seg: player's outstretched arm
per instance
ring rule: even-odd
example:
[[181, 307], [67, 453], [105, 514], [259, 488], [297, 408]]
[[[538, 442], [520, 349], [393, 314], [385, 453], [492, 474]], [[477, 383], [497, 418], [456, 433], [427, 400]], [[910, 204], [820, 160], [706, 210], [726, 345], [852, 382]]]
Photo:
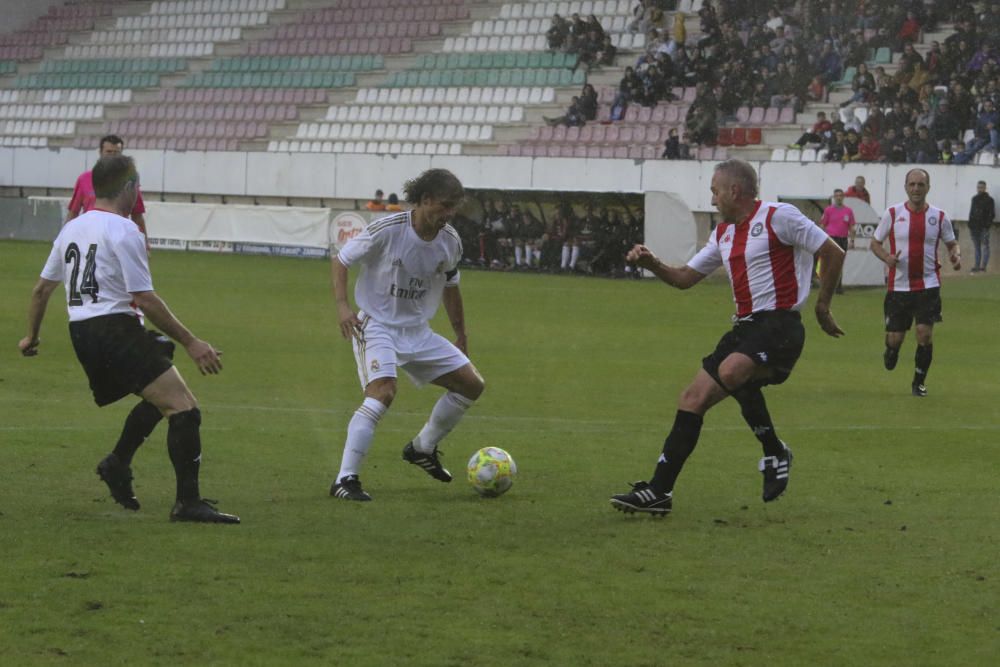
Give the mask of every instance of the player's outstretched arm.
[[193, 335], [172, 313], [165, 302], [154, 291], [132, 292], [134, 301], [141, 309], [147, 318], [160, 330], [172, 339], [184, 346], [188, 354], [195, 362], [202, 374], [217, 374], [222, 370], [222, 366], [219, 352], [211, 345]]
[[45, 313], [47, 305], [52, 293], [60, 283], [40, 278], [32, 290], [28, 314], [28, 334], [18, 342], [18, 346], [23, 356], [33, 356], [37, 355], [40, 342], [39, 335], [41, 326]]
[[845, 252], [832, 239], [828, 238], [815, 254], [820, 264], [820, 285], [815, 310], [817, 320], [823, 331], [832, 337], [838, 337], [844, 334], [835, 321], [830, 306], [835, 288], [839, 280], [845, 256]]
[[468, 355], [467, 334], [465, 329], [464, 310], [464, 306], [459, 286], [445, 286], [442, 298], [443, 304], [456, 337], [455, 345], [465, 354]]
[[336, 304], [339, 327], [343, 337], [348, 340], [358, 335], [361, 325], [356, 313], [349, 303], [347, 294], [348, 278], [348, 269], [336, 256], [331, 259], [331, 270], [334, 295]]
[[626, 261], [635, 264], [641, 268], [649, 270], [664, 282], [679, 289], [687, 289], [702, 280], [706, 276], [688, 266], [672, 267], [663, 264], [645, 245], [637, 244], [626, 254]]

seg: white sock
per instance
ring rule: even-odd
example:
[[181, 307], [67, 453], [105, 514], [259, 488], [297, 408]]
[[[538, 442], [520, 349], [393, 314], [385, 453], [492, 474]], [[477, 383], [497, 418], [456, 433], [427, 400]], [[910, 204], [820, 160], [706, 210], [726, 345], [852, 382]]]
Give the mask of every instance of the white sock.
[[523, 250], [521, 246], [515, 246], [515, 264], [521, 267], [522, 263]]
[[427, 422], [413, 441], [414, 449], [425, 454], [430, 454], [434, 452], [439, 442], [455, 427], [464, 415], [468, 408], [472, 406], [474, 401], [454, 392], [446, 392], [436, 403]]
[[535, 263], [536, 266], [540, 266], [541, 254], [542, 254], [540, 249], [536, 249], [532, 252], [534, 253]]
[[580, 251], [579, 246], [574, 245], [572, 248], [571, 258], [569, 264], [569, 268], [571, 269], [575, 268], [575, 266], [578, 260]]
[[388, 408], [378, 400], [367, 396], [354, 414], [348, 425], [347, 434], [340, 470], [337, 477], [338, 483], [346, 476], [359, 474], [360, 468], [371, 446], [377, 424]]
[[562, 247], [561, 261], [560, 268], [569, 268], [570, 248], [567, 244]]

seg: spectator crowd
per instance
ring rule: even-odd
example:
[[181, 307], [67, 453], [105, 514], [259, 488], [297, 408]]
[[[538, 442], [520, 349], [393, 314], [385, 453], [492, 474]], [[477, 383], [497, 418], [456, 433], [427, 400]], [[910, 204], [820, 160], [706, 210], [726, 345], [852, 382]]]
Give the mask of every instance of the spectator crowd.
[[[866, 0], [707, 0], [698, 12], [699, 34], [688, 38], [684, 14], [674, 11], [677, 3], [670, 0], [642, 0], [636, 4], [629, 30], [646, 35], [645, 50], [625, 69], [610, 107], [610, 120], [620, 120], [630, 105], [652, 106], [675, 99], [675, 88], [693, 88], [695, 93], [683, 119], [683, 131], [671, 134], [663, 149], [663, 158], [684, 159], [702, 145], [715, 145], [720, 124], [735, 122], [739, 107], [790, 107], [800, 112], [808, 102], [826, 102], [829, 88], [850, 72], [850, 98], [841, 105], [845, 113], [832, 115], [806, 132], [796, 146], [812, 145], [825, 150], [827, 160], [968, 164], [981, 150], [1000, 151], [1000, 3], [955, 3], [942, 0], [904, 0], [896, 4]], [[580, 62], [588, 66], [614, 63], [615, 53], [597, 17], [554, 16], [548, 35], [550, 48], [581, 54]], [[589, 83], [562, 116], [548, 122], [580, 126], [597, 118], [597, 95]], [[945, 39], [931, 42], [924, 56], [913, 46], [944, 22], [953, 23], [956, 30]], [[896, 53], [893, 66], [873, 63], [873, 55], [890, 51]], [[963, 141], [967, 129], [973, 137]]]

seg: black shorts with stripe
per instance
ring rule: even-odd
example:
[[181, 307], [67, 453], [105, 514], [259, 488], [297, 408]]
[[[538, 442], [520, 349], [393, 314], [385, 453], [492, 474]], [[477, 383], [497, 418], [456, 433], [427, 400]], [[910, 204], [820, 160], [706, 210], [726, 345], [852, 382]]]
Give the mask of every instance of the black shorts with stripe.
[[939, 286], [915, 291], [893, 291], [887, 292], [884, 301], [885, 331], [890, 332], [904, 332], [910, 329], [915, 320], [917, 324], [931, 325], [942, 321], [942, 305]]
[[129, 394], [137, 394], [161, 375], [172, 367], [174, 343], [161, 333], [144, 328], [137, 317], [126, 314], [114, 314], [72, 322], [69, 326], [71, 340], [77, 356], [88, 378], [95, 402], [99, 406], [111, 404]]
[[753, 385], [760, 386], [782, 383], [787, 380], [803, 349], [805, 340], [805, 330], [799, 312], [787, 310], [759, 311], [737, 321], [732, 329], [721, 338], [714, 351], [702, 360], [704, 370], [725, 388], [719, 377], [719, 366], [731, 353], [740, 353], [749, 357], [759, 366], [771, 369], [771, 376], [762, 380], [753, 381]]

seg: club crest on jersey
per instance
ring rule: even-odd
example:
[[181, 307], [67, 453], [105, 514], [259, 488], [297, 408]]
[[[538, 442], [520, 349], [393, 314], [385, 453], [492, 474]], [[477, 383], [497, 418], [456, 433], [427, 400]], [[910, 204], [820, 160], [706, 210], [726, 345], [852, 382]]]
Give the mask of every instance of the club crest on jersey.
[[931, 227], [936, 226], [937, 222], [936, 218], [932, 216], [928, 218], [928, 223]]
[[393, 267], [402, 267], [403, 265], [401, 258], [396, 258], [392, 260], [391, 265]]
[[750, 235], [754, 237], [758, 236], [762, 233], [763, 229], [763, 223], [759, 222], [756, 222], [751, 229]]

